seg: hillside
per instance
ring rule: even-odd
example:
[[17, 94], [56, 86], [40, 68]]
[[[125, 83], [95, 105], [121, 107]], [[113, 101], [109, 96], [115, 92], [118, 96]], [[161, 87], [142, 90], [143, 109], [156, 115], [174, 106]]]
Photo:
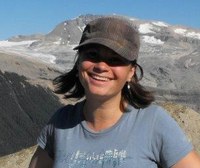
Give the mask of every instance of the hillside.
[[56, 73], [51, 70], [44, 65], [36, 62], [31, 61], [18, 57], [10, 55], [4, 54], [0, 54], [1, 61], [0, 64], [0, 110], [1, 114], [0, 121], [1, 125], [0, 130], [0, 156], [12, 153], [31, 146], [35, 143], [35, 138], [37, 137], [38, 133], [54, 112], [62, 105], [57, 96], [52, 93], [51, 86], [49, 79], [53, 77]]

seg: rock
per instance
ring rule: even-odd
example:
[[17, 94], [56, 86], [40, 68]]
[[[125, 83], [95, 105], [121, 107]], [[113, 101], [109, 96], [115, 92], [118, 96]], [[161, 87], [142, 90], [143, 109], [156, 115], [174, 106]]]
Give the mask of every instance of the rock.
[[185, 106], [179, 104], [175, 104], [170, 102], [165, 102], [167, 103], [163, 103], [162, 105], [169, 113], [179, 124], [181, 127], [185, 132], [187, 136], [191, 141], [193, 145], [195, 150], [200, 154], [200, 137], [200, 114], [193, 110]]
[[28, 168], [28, 166], [32, 157], [33, 153], [35, 152], [36, 146], [35, 146], [28, 148], [20, 151], [16, 153], [5, 156], [0, 158], [0, 167], [5, 168]]

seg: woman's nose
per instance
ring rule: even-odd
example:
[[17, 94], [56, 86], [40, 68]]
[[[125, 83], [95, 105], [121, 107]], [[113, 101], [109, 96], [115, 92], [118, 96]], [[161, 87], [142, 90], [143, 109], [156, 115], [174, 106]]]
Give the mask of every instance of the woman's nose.
[[94, 71], [99, 73], [100, 72], [105, 72], [109, 70], [109, 67], [106, 62], [102, 61], [95, 63], [94, 67]]

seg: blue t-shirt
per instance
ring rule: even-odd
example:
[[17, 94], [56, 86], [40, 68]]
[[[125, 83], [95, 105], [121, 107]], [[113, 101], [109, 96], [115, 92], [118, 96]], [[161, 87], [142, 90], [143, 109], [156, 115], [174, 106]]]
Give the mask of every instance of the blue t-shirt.
[[47, 151], [54, 161], [54, 168], [132, 168], [157, 168], [159, 164], [163, 167], [170, 167], [182, 158], [192, 150], [192, 146], [182, 130], [178, 125], [173, 118], [168, 115], [161, 107], [154, 105], [150, 105], [149, 107], [142, 109], [136, 109], [129, 105], [117, 123], [111, 127], [100, 132], [95, 132], [88, 127], [82, 115], [83, 103], [85, 102], [80, 102], [74, 105], [68, 105], [58, 110], [47, 125], [43, 129], [38, 139], [39, 146]]

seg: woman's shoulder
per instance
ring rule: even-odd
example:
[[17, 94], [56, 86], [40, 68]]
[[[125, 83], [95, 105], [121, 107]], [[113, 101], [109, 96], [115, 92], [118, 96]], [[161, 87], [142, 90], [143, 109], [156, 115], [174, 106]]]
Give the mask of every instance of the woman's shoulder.
[[147, 107], [140, 110], [147, 115], [153, 115], [155, 117], [165, 117], [163, 118], [167, 117], [171, 117], [169, 113], [168, 113], [166, 109], [165, 109], [161, 106], [156, 104], [152, 104]]
[[[136, 118], [146, 123], [152, 124], [156, 124], [160, 123], [161, 124], [165, 122], [170, 123], [170, 122], [174, 122], [174, 120], [170, 114], [161, 106], [156, 104], [152, 104], [147, 107], [138, 109], [137, 112], [135, 109], [136, 113]], [[132, 111], [134, 111], [133, 109]]]
[[57, 127], [66, 127], [66, 125], [70, 125], [74, 123], [79, 121], [81, 116], [81, 110], [84, 102], [82, 101], [80, 102], [78, 102], [74, 104], [68, 104], [58, 109], [51, 118], [49, 122], [49, 124], [52, 124]]
[[161, 106], [156, 104], [152, 104], [142, 109], [143, 110], [146, 112], [152, 112], [156, 113], [161, 112], [165, 112], [165, 109]]
[[180, 131], [180, 127], [176, 120], [170, 114], [170, 113], [161, 106], [153, 104], [148, 107], [143, 109], [143, 114], [148, 122], [152, 122], [150, 123], [153, 124], [154, 128], [156, 128], [157, 131], [164, 130], [176, 130]]

